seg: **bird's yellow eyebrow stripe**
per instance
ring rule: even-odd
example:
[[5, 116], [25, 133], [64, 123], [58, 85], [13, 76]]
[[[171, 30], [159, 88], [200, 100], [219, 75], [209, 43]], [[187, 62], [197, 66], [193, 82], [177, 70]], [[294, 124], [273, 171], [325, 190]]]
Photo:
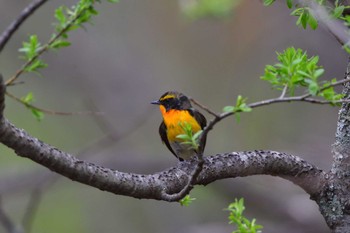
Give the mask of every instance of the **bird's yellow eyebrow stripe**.
[[171, 94], [169, 95], [167, 95], [159, 99], [161, 101], [165, 100], [166, 99], [175, 98], [175, 95]]

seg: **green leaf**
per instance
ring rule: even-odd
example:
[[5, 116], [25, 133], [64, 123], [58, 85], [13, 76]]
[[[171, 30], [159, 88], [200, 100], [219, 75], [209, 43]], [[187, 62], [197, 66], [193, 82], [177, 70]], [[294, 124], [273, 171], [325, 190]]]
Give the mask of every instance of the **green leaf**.
[[310, 94], [314, 96], [318, 93], [319, 89], [319, 86], [317, 82], [314, 82], [310, 81], [308, 88]]
[[290, 10], [293, 6], [293, 0], [286, 0], [287, 5]]
[[344, 50], [349, 54], [350, 54], [350, 46], [347, 44], [346, 43], [343, 47]]
[[298, 18], [296, 24], [296, 25], [301, 26], [305, 29], [307, 28], [307, 24], [308, 25], [314, 30], [317, 29], [318, 25], [318, 22], [316, 18], [312, 15], [307, 7], [299, 7], [292, 11], [291, 15], [299, 17]]
[[67, 19], [64, 13], [64, 10], [65, 8], [66, 7], [62, 6], [60, 7], [55, 10], [55, 14], [54, 15], [55, 17], [58, 21], [60, 26], [63, 27], [64, 27], [67, 22]]
[[311, 78], [311, 75], [306, 72], [302, 70], [298, 70], [297, 73], [298, 74], [302, 76]]
[[337, 19], [341, 17], [345, 9], [345, 6], [341, 5], [340, 6], [336, 6], [333, 10], [332, 16]]
[[191, 198], [191, 197], [190, 195], [186, 195], [184, 198], [179, 201], [179, 202], [181, 206], [186, 206], [186, 207], [190, 205], [190, 203], [191, 205], [193, 201], [197, 199], [195, 198]]
[[236, 113], [235, 116], [237, 124], [238, 123], [240, 122], [240, 113]]
[[314, 16], [310, 13], [308, 17], [308, 23], [310, 27], [314, 30], [316, 30], [318, 26], [318, 22]]
[[30, 104], [33, 100], [34, 102], [34, 96], [32, 92], [28, 92], [30, 93], [26, 93], [28, 94], [20, 99], [26, 104]]
[[272, 87], [278, 90], [281, 90], [286, 87], [290, 95], [294, 95], [295, 88], [307, 87], [309, 92], [315, 94], [318, 90], [320, 85], [318, 81], [319, 77], [324, 73], [323, 67], [318, 65], [319, 58], [316, 56], [308, 57], [306, 52], [300, 49], [296, 49], [292, 47], [286, 49], [283, 53], [277, 53], [277, 58], [279, 62], [271, 67], [271, 65], [267, 65], [265, 69], [265, 74], [260, 79], [265, 80], [271, 83]]
[[301, 7], [297, 8], [293, 11], [292, 10], [291, 15], [295, 16], [299, 16], [303, 13], [304, 9], [305, 8], [299, 8]]
[[31, 111], [34, 117], [39, 121], [41, 121], [44, 117], [44, 113], [41, 111], [35, 108], [31, 108]]
[[176, 136], [176, 138], [184, 140], [191, 140], [191, 136], [190, 138], [187, 134], [180, 134]]
[[23, 42], [23, 44], [22, 48], [19, 49], [19, 52], [21, 52], [25, 54], [25, 55], [23, 58], [27, 61], [31, 60], [37, 53], [41, 48], [41, 45], [38, 39], [37, 35], [31, 35], [28, 42]]
[[227, 113], [232, 112], [236, 111], [235, 110], [235, 107], [233, 106], [226, 106], [223, 108], [223, 112]]
[[37, 72], [39, 69], [46, 68], [48, 65], [41, 60], [39, 59], [35, 60], [30, 64], [30, 65], [25, 68], [25, 71], [30, 72]]
[[186, 16], [191, 19], [196, 20], [198, 19], [211, 17], [212, 18], [223, 18], [227, 17], [231, 15], [234, 9], [241, 1], [239, 0], [195, 0], [197, 1], [190, 2], [190, 4], [186, 3], [182, 4], [180, 4], [181, 9], [185, 16]]
[[272, 5], [275, 1], [276, 0], [263, 0], [263, 2], [264, 6], [268, 6]]
[[317, 78], [324, 74], [325, 70], [322, 68], [320, 69], [315, 70], [314, 75], [316, 78]]
[[198, 140], [203, 131], [204, 130], [200, 130], [198, 131], [193, 135], [193, 139], [196, 140]]
[[22, 97], [21, 99], [26, 107], [31, 110], [32, 115], [39, 121], [41, 121], [43, 119], [44, 115], [44, 113], [40, 110], [32, 106], [31, 103], [34, 102], [34, 96], [32, 92], [28, 92], [26, 96]]
[[56, 40], [56, 41], [52, 43], [50, 47], [56, 49], [62, 48], [63, 47], [67, 47], [71, 45], [71, 43], [67, 41], [63, 40]]
[[304, 29], [306, 29], [309, 17], [309, 15], [308, 11], [304, 11], [299, 17], [298, 22], [297, 20], [297, 25], [300, 25], [301, 24]]
[[238, 107], [243, 103], [245, 102], [245, 99], [240, 95], [238, 95], [237, 98], [236, 103], [236, 107]]
[[248, 104], [244, 103], [241, 105], [240, 106], [240, 110], [243, 112], [251, 112], [252, 110], [252, 108], [246, 105]]
[[326, 89], [319, 92], [318, 95], [319, 96], [324, 98], [325, 100], [333, 102], [332, 103], [332, 105], [337, 106], [338, 106], [342, 103], [335, 103], [340, 100], [345, 96], [343, 94], [339, 94], [334, 91], [334, 87], [327, 87], [329, 86], [337, 80], [333, 79], [332, 78], [331, 82], [327, 82], [321, 87]]

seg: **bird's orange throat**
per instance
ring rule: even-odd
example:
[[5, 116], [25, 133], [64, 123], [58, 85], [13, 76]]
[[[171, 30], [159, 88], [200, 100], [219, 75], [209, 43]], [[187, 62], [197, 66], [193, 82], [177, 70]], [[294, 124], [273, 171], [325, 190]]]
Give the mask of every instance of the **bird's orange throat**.
[[167, 136], [169, 141], [182, 141], [175, 136], [186, 133], [181, 125], [187, 123], [191, 125], [193, 133], [195, 133], [202, 129], [201, 128], [199, 124], [194, 117], [190, 114], [188, 110], [183, 110], [171, 109], [167, 111], [166, 110], [164, 106], [160, 105], [160, 110], [162, 114], [164, 122], [166, 126], [167, 130]]

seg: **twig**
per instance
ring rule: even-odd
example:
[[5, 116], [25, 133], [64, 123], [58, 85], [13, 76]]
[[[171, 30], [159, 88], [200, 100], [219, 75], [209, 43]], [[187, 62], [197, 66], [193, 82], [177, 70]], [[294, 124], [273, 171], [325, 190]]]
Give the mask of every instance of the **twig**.
[[10, 84], [6, 86], [14, 86], [26, 83], [23, 81], [16, 81], [18, 82], [13, 82]]
[[[307, 102], [317, 104], [333, 104], [340, 103], [349, 102], [349, 100], [343, 100], [333, 101], [321, 100], [313, 98], [309, 98], [313, 95], [309, 93], [306, 93], [306, 94], [298, 96], [288, 97], [282, 97], [284, 98], [278, 97], [279, 98], [269, 99], [249, 104], [248, 103], [248, 107], [253, 108], [259, 107], [276, 103], [291, 102]], [[213, 129], [214, 126], [220, 121], [224, 119], [229, 116], [230, 116], [235, 114], [239, 112], [224, 112], [226, 113], [222, 113], [211, 120], [207, 126], [204, 129], [201, 135], [200, 140], [200, 145], [203, 145], [204, 141], [204, 140], [207, 136], [208, 132]], [[344, 84], [350, 82], [350, 78], [347, 78], [330, 84], [330, 85], [320, 88], [319, 92], [321, 92], [326, 89]]]
[[14, 75], [9, 79], [5, 82], [6, 87], [7, 86], [11, 84], [24, 72], [26, 68], [32, 64], [36, 59], [49, 49], [51, 45], [65, 33], [66, 33], [73, 24], [78, 20], [80, 16], [84, 14], [87, 9], [86, 7], [84, 10], [83, 10], [72, 19], [71, 20], [71, 21], [67, 23], [65, 27], [62, 28], [60, 32], [50, 39], [49, 42], [42, 47], [38, 50], [36, 55], [32, 57], [32, 58], [22, 65], [22, 67], [16, 71], [15, 75]]
[[198, 160], [196, 161], [197, 163], [193, 171], [189, 177], [188, 181], [184, 187], [182, 188], [180, 192], [172, 194], [168, 194], [164, 189], [161, 193], [161, 199], [166, 201], [171, 202], [178, 201], [182, 199], [192, 190], [194, 185], [195, 185], [196, 181], [197, 178], [203, 169], [204, 161], [203, 156], [202, 154], [198, 154], [197, 157]]
[[3, 49], [9, 40], [12, 36], [26, 19], [30, 16], [40, 7], [48, 0], [35, 0], [24, 9], [20, 14], [3, 32], [0, 36], [0, 54]]
[[200, 103], [194, 99], [190, 97], [191, 98], [189, 98], [191, 102], [192, 102], [199, 107], [206, 111], [210, 114], [214, 116], [214, 117], [218, 117], [218, 114], [211, 110], [207, 107]]
[[288, 85], [286, 84], [283, 89], [281, 94], [279, 98], [281, 99], [285, 97], [286, 94], [288, 89]]
[[8, 92], [6, 92], [6, 95], [20, 103], [31, 109], [34, 109], [50, 115], [59, 115], [63, 116], [80, 115], [102, 115], [105, 113], [101, 112], [94, 112], [90, 111], [82, 112], [65, 112], [57, 111], [41, 108], [25, 102], [23, 100]]

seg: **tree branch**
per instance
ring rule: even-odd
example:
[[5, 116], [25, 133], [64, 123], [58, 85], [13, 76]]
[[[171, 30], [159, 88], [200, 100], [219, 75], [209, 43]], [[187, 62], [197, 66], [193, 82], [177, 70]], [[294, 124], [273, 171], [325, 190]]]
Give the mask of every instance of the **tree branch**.
[[[333, 146], [334, 162], [332, 166], [332, 174], [338, 174], [342, 173], [342, 175], [350, 175], [350, 134], [350, 121], [349, 117], [350, 113], [350, 102], [343, 102], [339, 114], [338, 121], [337, 125], [336, 138], [335, 142]], [[345, 83], [342, 94], [344, 95], [343, 99], [350, 101], [350, 83]], [[350, 80], [350, 57], [349, 59], [347, 69], [347, 75], [346, 80]]]
[[304, 0], [299, 0], [299, 2], [306, 6], [308, 6], [314, 16], [316, 16], [318, 21], [323, 23], [322, 24], [326, 27], [324, 28], [332, 35], [333, 35], [337, 42], [341, 45], [347, 45], [349, 42], [349, 36], [347, 32], [347, 28], [344, 24], [344, 23], [338, 20], [333, 19], [327, 12], [324, 6], [319, 5], [319, 4], [314, 1]]
[[35, 0], [23, 10], [19, 16], [10, 24], [0, 36], [0, 54], [1, 52], [9, 40], [12, 36], [26, 19], [31, 15], [40, 7], [45, 3], [48, 1], [46, 0]]
[[9, 97], [13, 99], [26, 107], [30, 109], [34, 109], [49, 115], [71, 116], [74, 115], [96, 115], [101, 116], [99, 115], [104, 115], [104, 112], [90, 111], [68, 112], [58, 111], [42, 108], [36, 106], [26, 102], [20, 98], [14, 95], [9, 92], [4, 93]]
[[[16, 127], [3, 117], [3, 113], [0, 111], [0, 142], [14, 150], [17, 155], [28, 158], [58, 173], [71, 179], [96, 188], [120, 195], [124, 195], [137, 198], [164, 200], [164, 193], [170, 194], [179, 193], [187, 185], [193, 174], [198, 163], [194, 160], [179, 163], [174, 167], [161, 172], [149, 175], [126, 173], [113, 170], [82, 161], [71, 155], [49, 145], [31, 136], [23, 130]], [[195, 185], [205, 185], [217, 180], [221, 179], [254, 175], [261, 174], [279, 176], [291, 181], [303, 188], [306, 192], [312, 195], [318, 192], [323, 183], [324, 172], [298, 157], [282, 153], [270, 151], [248, 151], [246, 152], [235, 152], [205, 157], [203, 167], [201, 172], [192, 184]], [[4, 100], [5, 86], [1, 76], [0, 91], [0, 110], [4, 109]]]
[[[286, 88], [284, 88], [280, 97], [276, 98], [259, 101], [254, 103], [248, 104], [248, 107], [253, 108], [260, 107], [277, 103], [296, 102], [306, 102], [316, 104], [333, 104], [338, 103], [349, 104], [350, 98], [345, 98], [341, 100], [337, 101], [328, 101], [312, 98], [312, 94], [308, 93], [299, 96], [295, 96], [285, 97]], [[215, 116], [204, 129], [201, 135], [200, 145], [204, 145], [204, 140], [209, 132], [217, 123], [226, 118], [240, 112], [226, 112], [219, 114], [215, 114], [217, 113], [212, 114], [212, 111], [202, 105], [201, 105], [196, 102], [195, 103], [199, 106], [206, 110], [210, 113]], [[336, 81], [327, 86], [320, 88], [319, 91], [320, 92], [328, 88], [337, 86], [345, 84], [350, 85], [350, 77], [345, 79]]]
[[193, 187], [196, 183], [196, 181], [201, 172], [202, 172], [205, 161], [204, 162], [203, 154], [201, 153], [199, 154], [196, 155], [198, 156], [194, 159], [197, 159], [195, 166], [192, 172], [188, 178], [187, 180], [188, 180], [185, 186], [178, 192], [177, 193], [169, 194], [164, 190], [163, 191], [162, 196], [162, 200], [169, 201], [169, 202], [178, 201], [184, 198], [193, 188]]
[[9, 79], [6, 81], [6, 85], [12, 85], [18, 78], [21, 74], [25, 72], [25, 69], [31, 65], [34, 62], [45, 52], [49, 50], [51, 45], [64, 35], [79, 18], [80, 17], [87, 11], [89, 7], [86, 7], [79, 13], [73, 17], [70, 21], [66, 23], [64, 27], [56, 34], [45, 44], [39, 49], [38, 50], [34, 56], [23, 64], [21, 68], [17, 70], [15, 74]]

